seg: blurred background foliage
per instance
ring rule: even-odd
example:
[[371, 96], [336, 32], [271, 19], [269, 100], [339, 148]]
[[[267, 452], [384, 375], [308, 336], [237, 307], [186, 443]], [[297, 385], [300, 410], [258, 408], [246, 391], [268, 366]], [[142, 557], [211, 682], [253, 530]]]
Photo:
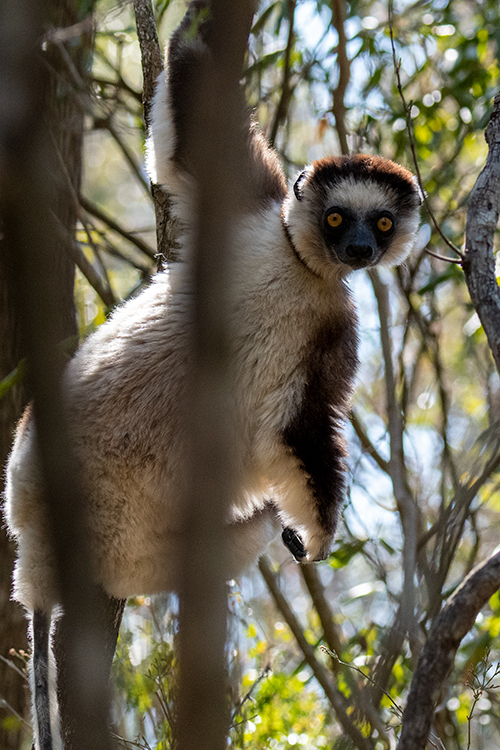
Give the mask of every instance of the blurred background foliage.
[[[417, 248], [404, 267], [391, 272], [353, 274], [351, 284], [360, 309], [362, 363], [348, 432], [350, 489], [334, 553], [312, 571], [304, 572], [277, 543], [270, 551], [269, 572], [283, 593], [290, 610], [277, 600], [257, 569], [228, 585], [229, 636], [227, 650], [232, 726], [228, 748], [395, 748], [404, 703], [419, 652], [440, 605], [475, 564], [497, 546], [500, 505], [500, 383], [480, 323], [470, 303], [460, 265], [428, 255], [427, 249], [456, 261], [424, 208]], [[305, 163], [325, 155], [357, 150], [389, 157], [415, 171], [403, 102], [397, 88], [386, 3], [375, 0], [263, 0], [255, 17], [244, 80], [250, 106], [281, 156], [291, 179]], [[85, 113], [84, 169], [77, 241], [93, 273], [82, 263], [75, 285], [80, 334], [85, 335], [105, 320], [113, 306], [148, 282], [157, 265], [153, 206], [144, 165], [145, 133], [142, 118], [140, 56], [131, 4], [100, 0], [96, 4], [96, 36], [91, 68], [91, 95], [80, 94]], [[423, 185], [433, 214], [443, 234], [459, 247], [463, 244], [467, 198], [488, 153], [483, 134], [499, 84], [500, 6], [496, 0], [421, 0], [395, 3], [393, 17], [394, 42]], [[133, 599], [127, 608], [114, 666], [114, 722], [118, 745], [159, 750], [175, 748], [176, 638], [176, 599], [167, 597]], [[489, 749], [500, 745], [499, 661], [500, 599], [495, 595], [462, 645], [437, 711], [431, 747]], [[155, 5], [160, 40], [166, 41], [185, 10], [182, 0], [162, 0]], [[293, 631], [296, 627], [314, 651], [311, 662]], [[403, 561], [410, 539], [417, 545], [416, 559]], [[366, 744], [347, 734], [345, 721], [356, 729]], [[321, 685], [320, 675], [326, 674], [335, 699]], [[340, 662], [319, 649], [323, 643], [338, 655]], [[402, 595], [404, 578], [413, 608]], [[76, 91], [86, 87], [74, 77]]]

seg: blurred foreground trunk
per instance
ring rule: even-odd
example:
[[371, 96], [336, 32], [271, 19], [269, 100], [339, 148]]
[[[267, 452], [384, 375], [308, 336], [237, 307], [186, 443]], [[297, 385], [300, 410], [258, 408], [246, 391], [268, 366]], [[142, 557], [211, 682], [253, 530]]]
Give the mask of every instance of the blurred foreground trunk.
[[[54, 340], [61, 341], [77, 334], [74, 300], [74, 265], [64, 240], [67, 235], [68, 244], [75, 234], [77, 213], [75, 197], [80, 190], [84, 112], [81, 98], [86, 94], [74, 75], [83, 81], [91, 45], [90, 24], [79, 16], [81, 3], [76, 0], [54, 1], [45, 4], [44, 30], [52, 40], [47, 43], [44, 58], [48, 75], [44, 105], [50, 137], [56, 156], [53, 165], [53, 208], [62, 234], [47, 247], [46, 261], [57, 283], [57, 293], [52, 301], [54, 312], [52, 319]], [[8, 132], [14, 120], [16, 108], [22, 106], [19, 83], [6, 65], [13, 48], [19, 48], [21, 58], [26, 40], [19, 17], [25, 9], [23, 4], [6, 0], [0, 7], [0, 68], [2, 72], [0, 83], [0, 100], [3, 133]], [[10, 601], [11, 577], [15, 548], [7, 539], [4, 528], [0, 528], [0, 655], [8, 657], [10, 648], [26, 649], [26, 623], [21, 607]], [[2, 232], [0, 243], [0, 381], [13, 372], [25, 354], [22, 347], [18, 319], [8, 279], [5, 242]], [[0, 464], [4, 465], [10, 449], [14, 427], [27, 401], [27, 390], [21, 378], [0, 400]], [[0, 697], [20, 715], [26, 715], [27, 690], [20, 676], [4, 663], [0, 661]], [[0, 749], [17, 750], [21, 743], [20, 723], [8, 708], [0, 708]], [[39, 71], [32, 70], [34, 91], [38, 85]], [[0, 162], [0, 178], [4, 163], [3, 153]], [[0, 179], [0, 190], [5, 191], [5, 184]], [[3, 492], [3, 471], [0, 486]], [[0, 193], [2, 203], [6, 195]]]

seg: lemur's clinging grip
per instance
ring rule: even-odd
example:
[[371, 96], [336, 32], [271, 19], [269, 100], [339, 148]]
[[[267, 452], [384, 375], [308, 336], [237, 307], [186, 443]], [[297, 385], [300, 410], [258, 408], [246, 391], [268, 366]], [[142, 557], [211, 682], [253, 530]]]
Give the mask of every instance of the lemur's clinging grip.
[[[419, 222], [419, 192], [410, 171], [384, 158], [362, 155], [323, 158], [302, 171], [290, 192], [277, 156], [250, 119], [246, 139], [251, 187], [234, 233], [234, 365], [238, 387], [235, 408], [241, 429], [241, 488], [228, 514], [229, 578], [241, 572], [281, 530], [291, 552], [301, 561], [321, 560], [329, 554], [345, 491], [345, 446], [341, 428], [349, 407], [357, 365], [357, 317], [346, 279], [351, 271], [379, 264], [392, 265], [401, 262], [412, 248]], [[193, 230], [193, 185], [189, 150], [183, 131], [186, 114], [185, 87], [195, 85], [197, 72], [210, 54], [209, 4], [195, 0], [171, 40], [166, 67], [155, 96], [149, 158], [151, 172], [173, 197], [182, 229], [180, 261], [158, 275], [143, 293], [116, 310], [110, 319], [85, 341], [67, 368], [64, 383], [69, 425], [86, 492], [88, 529], [98, 582], [109, 597], [117, 599], [175, 588], [179, 553], [178, 536], [181, 513], [179, 505], [184, 436], [183, 405], [189, 367], [190, 274], [189, 251]], [[33, 421], [27, 412], [18, 428], [8, 465], [5, 515], [11, 535], [18, 541], [18, 557], [14, 577], [14, 596], [41, 622], [46, 635], [51, 610], [58, 600], [41, 490], [42, 479], [36, 453]], [[44, 728], [36, 735], [61, 747], [56, 717], [47, 710]], [[49, 670], [50, 658], [37, 658], [35, 633], [35, 660]]]

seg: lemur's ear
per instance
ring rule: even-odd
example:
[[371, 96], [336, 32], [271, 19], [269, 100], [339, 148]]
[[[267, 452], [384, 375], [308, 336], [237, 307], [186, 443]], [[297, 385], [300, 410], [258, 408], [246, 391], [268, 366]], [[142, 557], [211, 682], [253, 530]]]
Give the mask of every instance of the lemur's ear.
[[424, 202], [424, 201], [427, 196], [427, 194], [423, 192], [423, 190], [420, 185], [420, 183], [416, 175], [413, 176], [413, 181], [416, 186], [418, 192], [419, 202], [420, 207]]
[[293, 187], [294, 193], [298, 201], [302, 201], [302, 195], [300, 190], [300, 186], [302, 182], [303, 182], [307, 175], [307, 170], [303, 170], [299, 175], [295, 182]]

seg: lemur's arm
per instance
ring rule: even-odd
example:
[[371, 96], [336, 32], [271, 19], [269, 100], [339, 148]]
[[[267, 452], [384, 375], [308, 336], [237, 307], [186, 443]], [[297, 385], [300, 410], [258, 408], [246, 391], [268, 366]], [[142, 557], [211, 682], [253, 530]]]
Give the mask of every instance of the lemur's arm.
[[329, 554], [338, 520], [345, 499], [346, 485], [346, 450], [343, 429], [348, 415], [357, 365], [357, 342], [356, 319], [352, 310], [353, 317], [326, 326], [319, 334], [309, 353], [306, 384], [302, 398], [294, 415], [283, 431], [283, 440], [299, 462], [300, 469], [306, 481], [302, 513], [306, 520], [298, 519], [299, 529], [304, 528], [306, 535], [304, 539], [292, 529], [285, 529], [282, 536], [284, 542], [298, 561], [307, 555], [308, 560], [322, 559]]
[[[162, 184], [171, 194], [182, 194], [187, 184], [179, 177], [192, 175], [190, 138], [203, 138], [203, 129], [198, 127], [194, 137], [192, 133], [190, 120], [197, 89], [203, 79], [203, 67], [211, 53], [212, 24], [210, 3], [206, 0], [192, 0], [184, 17], [172, 36], [167, 51], [164, 73], [160, 76], [153, 106], [153, 123], [150, 141], [149, 167], [154, 180]], [[248, 199], [248, 208], [270, 201], [282, 202], [287, 193], [286, 180], [277, 155], [271, 148], [250, 116], [244, 100], [244, 90], [241, 86], [241, 131], [245, 149], [250, 188]]]

